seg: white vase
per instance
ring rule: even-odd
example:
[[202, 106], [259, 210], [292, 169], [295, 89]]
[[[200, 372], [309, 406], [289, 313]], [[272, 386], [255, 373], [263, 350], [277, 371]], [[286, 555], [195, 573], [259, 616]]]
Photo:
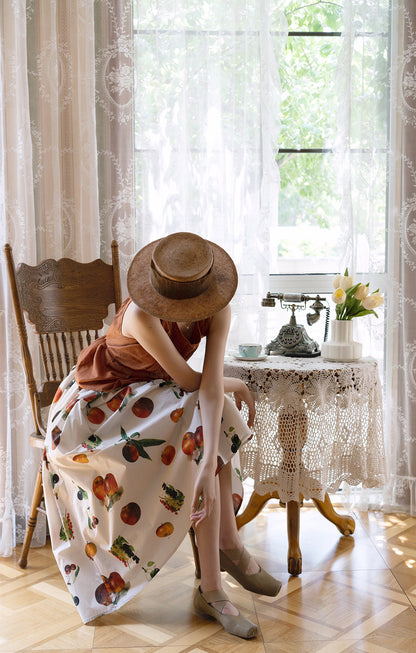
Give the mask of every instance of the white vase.
[[321, 355], [324, 359], [336, 361], [346, 362], [358, 360], [362, 354], [362, 344], [353, 340], [353, 320], [331, 320], [331, 339], [327, 342], [322, 343], [321, 348]]

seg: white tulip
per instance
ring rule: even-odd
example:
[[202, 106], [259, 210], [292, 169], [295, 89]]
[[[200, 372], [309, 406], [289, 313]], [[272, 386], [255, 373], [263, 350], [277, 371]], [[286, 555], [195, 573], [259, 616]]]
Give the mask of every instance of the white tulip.
[[340, 281], [343, 276], [344, 275], [338, 274], [334, 277], [333, 284], [334, 289], [338, 289], [340, 286]]
[[377, 292], [367, 296], [362, 302], [363, 307], [367, 310], [373, 310], [378, 307], [384, 303], [384, 298], [380, 295], [381, 294]]
[[384, 302], [384, 297], [381, 296], [379, 292], [375, 292], [377, 293], [373, 293], [373, 297], [375, 298], [377, 303], [376, 305], [377, 307], [381, 306]]
[[374, 295], [368, 295], [362, 302], [363, 307], [367, 310], [372, 310], [376, 308], [377, 306], [377, 300]]
[[339, 287], [346, 291], [354, 285], [352, 276], [341, 276]]
[[361, 283], [354, 294], [354, 297], [359, 300], [364, 300], [367, 296], [369, 292], [369, 288], [368, 286]]

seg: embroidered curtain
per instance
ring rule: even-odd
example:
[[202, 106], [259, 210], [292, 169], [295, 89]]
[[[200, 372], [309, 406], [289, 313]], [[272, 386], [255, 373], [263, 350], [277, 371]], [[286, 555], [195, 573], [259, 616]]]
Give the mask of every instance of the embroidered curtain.
[[[72, 257], [85, 262], [100, 257], [110, 260], [110, 245], [113, 238], [119, 241], [122, 268], [126, 269], [134, 248], [134, 222], [132, 133], [132, 25], [130, 0], [28, 0], [0, 3], [0, 50], [2, 69], [0, 100], [0, 244], [11, 243], [16, 263], [23, 261], [33, 265], [47, 257]], [[0, 555], [10, 555], [15, 542], [23, 539], [40, 454], [29, 447], [28, 436], [33, 427], [20, 353], [20, 348], [2, 251], [1, 259], [0, 316]], [[44, 540], [45, 520], [40, 517], [33, 542]]]

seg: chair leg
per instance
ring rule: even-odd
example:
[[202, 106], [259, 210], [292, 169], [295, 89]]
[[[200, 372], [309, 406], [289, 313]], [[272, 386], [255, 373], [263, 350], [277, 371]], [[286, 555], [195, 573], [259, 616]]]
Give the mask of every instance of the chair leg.
[[190, 537], [192, 546], [193, 553], [195, 566], [195, 577], [199, 579], [201, 578], [201, 574], [199, 556], [198, 547], [197, 549], [195, 534], [194, 529], [190, 526], [189, 533]]
[[18, 563], [21, 568], [26, 568], [28, 555], [30, 546], [37, 520], [38, 510], [43, 497], [42, 474], [42, 467], [40, 467], [36, 480], [31, 505], [29, 518], [25, 534], [21, 556]]

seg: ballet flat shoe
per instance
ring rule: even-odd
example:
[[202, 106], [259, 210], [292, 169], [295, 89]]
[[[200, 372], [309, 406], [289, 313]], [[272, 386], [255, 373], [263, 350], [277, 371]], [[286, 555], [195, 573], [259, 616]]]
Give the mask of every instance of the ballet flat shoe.
[[224, 614], [213, 607], [212, 603], [218, 602], [222, 610], [225, 604], [229, 600], [227, 596], [222, 590], [210, 591], [203, 593], [199, 586], [195, 592], [193, 601], [196, 614], [205, 618], [209, 617], [218, 621], [228, 633], [246, 639], [250, 639], [256, 637], [258, 630], [256, 625], [239, 613], [238, 615], [234, 615]]
[[[221, 570], [227, 572], [240, 584], [246, 589], [255, 593], [270, 596], [276, 596], [281, 588], [281, 582], [273, 577], [260, 567], [259, 572], [252, 574], [247, 574], [246, 572], [250, 558], [250, 555], [243, 546], [242, 550], [234, 549], [225, 551], [220, 549], [220, 560]], [[239, 560], [236, 565], [233, 560]]]

